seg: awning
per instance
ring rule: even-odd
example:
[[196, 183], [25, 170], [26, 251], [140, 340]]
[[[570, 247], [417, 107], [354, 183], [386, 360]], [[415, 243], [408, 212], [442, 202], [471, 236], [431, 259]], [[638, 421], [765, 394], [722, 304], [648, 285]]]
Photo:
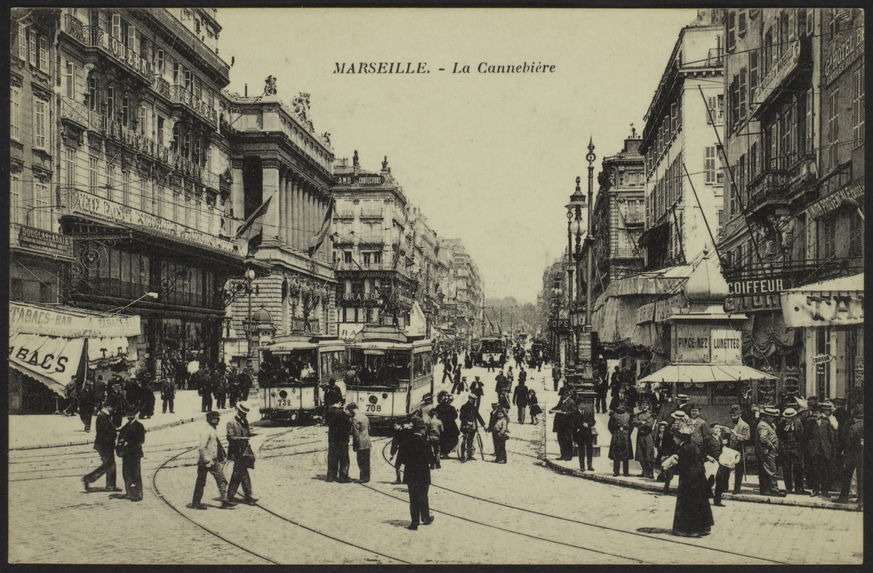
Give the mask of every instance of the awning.
[[785, 327], [812, 327], [858, 325], [864, 322], [864, 274], [860, 273], [855, 275], [822, 281], [789, 289], [783, 290], [780, 296]]
[[83, 359], [93, 361], [120, 359], [136, 360], [136, 347], [129, 343], [129, 338], [141, 335], [141, 324], [139, 316], [111, 314], [64, 306], [46, 305], [9, 301], [9, 364], [18, 371], [37, 380], [61, 396], [65, 396], [65, 387], [74, 379]]
[[287, 341], [285, 342], [278, 342], [264, 346], [263, 349], [272, 352], [285, 352], [301, 350], [313, 350], [318, 348], [318, 344], [305, 341]]
[[85, 342], [85, 338], [75, 338], [53, 337], [35, 334], [18, 333], [9, 336], [9, 365], [20, 372], [37, 380], [62, 397], [65, 397], [65, 388], [75, 377], [82, 359]]
[[699, 383], [732, 382], [751, 380], [777, 380], [775, 376], [744, 365], [684, 364], [670, 364], [665, 367], [639, 380], [640, 383], [671, 383], [675, 382], [684, 383]]

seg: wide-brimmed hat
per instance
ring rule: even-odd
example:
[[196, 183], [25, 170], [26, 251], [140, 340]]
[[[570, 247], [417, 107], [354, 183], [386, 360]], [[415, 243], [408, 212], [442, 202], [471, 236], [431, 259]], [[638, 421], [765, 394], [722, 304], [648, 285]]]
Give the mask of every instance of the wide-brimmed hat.
[[351, 410], [357, 409], [358, 407], [356, 403], [352, 402], [353, 403], [349, 403], [346, 405], [346, 409]]
[[683, 411], [679, 410], [672, 412], [671, 417], [674, 419], [684, 420], [688, 417], [686, 413]]
[[769, 407], [764, 407], [761, 411], [762, 415], [775, 416], [779, 416], [780, 414], [779, 410], [777, 408], [768, 406]]
[[823, 402], [820, 404], [822, 408], [827, 410], [831, 410], [835, 409], [835, 407], [834, 403], [828, 400], [828, 401]]
[[693, 428], [690, 426], [687, 425], [680, 427], [677, 432], [680, 435], [685, 436], [689, 436], [693, 434], [694, 432]]
[[250, 411], [249, 407], [244, 403], [243, 402], [239, 402], [236, 406], [238, 412], [240, 412], [246, 414]]
[[683, 400], [687, 401], [689, 398], [687, 394], [678, 394], [677, 397], [678, 400]]
[[797, 415], [797, 411], [793, 408], [789, 407], [784, 410], [782, 414], [783, 418], [789, 418], [793, 417]]

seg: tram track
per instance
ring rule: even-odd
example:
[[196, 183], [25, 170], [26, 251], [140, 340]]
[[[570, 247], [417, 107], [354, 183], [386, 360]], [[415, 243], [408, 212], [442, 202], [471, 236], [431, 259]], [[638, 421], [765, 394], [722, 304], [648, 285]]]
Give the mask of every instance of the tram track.
[[[705, 550], [741, 558], [777, 565], [785, 565], [789, 563], [768, 558], [680, 540], [660, 537], [642, 532], [623, 529], [543, 512], [482, 497], [437, 484], [432, 481], [431, 487], [469, 499], [499, 507], [540, 517], [581, 526], [635, 537], [648, 539], [663, 543], [689, 547], [700, 550]], [[431, 511], [441, 513], [476, 523], [476, 521], [462, 516], [455, 516], [450, 513], [435, 509], [431, 505]], [[382, 448], [382, 459], [389, 465], [393, 466], [385, 454], [387, 445]], [[650, 561], [640, 560], [623, 556], [618, 556], [627, 559], [631, 559], [640, 563], [656, 563]], [[503, 528], [484, 523], [480, 524], [502, 530]], [[521, 452], [512, 452], [518, 454], [532, 456]], [[554, 540], [544, 539], [548, 541]]]
[[[271, 564], [282, 563], [263, 553], [232, 540], [227, 536], [193, 519], [171, 503], [160, 491], [157, 484], [158, 473], [163, 470], [197, 464], [190, 464], [168, 465], [183, 455], [197, 448], [189, 448], [169, 458], [154, 471], [152, 478], [152, 486], [157, 496], [169, 507], [187, 521], [225, 542]], [[260, 503], [256, 503], [251, 507], [267, 515], [308, 532], [330, 540], [391, 561], [403, 564], [412, 564], [401, 558], [366, 547], [305, 524], [280, 513]], [[291, 429], [266, 438], [258, 448], [258, 453], [278, 449], [282, 449], [319, 442], [322, 440], [314, 440], [307, 442], [300, 442], [286, 446], [265, 447], [269, 443], [294, 431], [296, 427]], [[321, 452], [325, 449], [320, 448], [315, 450], [309, 450], [264, 456], [259, 459], [266, 459]]]

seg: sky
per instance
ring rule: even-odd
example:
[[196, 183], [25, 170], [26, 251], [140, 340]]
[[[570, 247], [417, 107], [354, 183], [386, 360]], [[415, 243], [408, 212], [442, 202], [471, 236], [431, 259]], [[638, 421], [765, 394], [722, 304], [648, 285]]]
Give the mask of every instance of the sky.
[[[250, 96], [262, 93], [266, 76], [276, 76], [278, 96], [289, 104], [299, 92], [310, 93], [310, 116], [318, 133], [329, 132], [337, 160], [358, 153], [363, 170], [379, 171], [384, 155], [409, 201], [420, 208], [439, 237], [460, 237], [478, 267], [487, 298], [514, 296], [520, 303], [535, 302], [546, 266], [560, 256], [566, 243], [565, 205], [579, 175], [586, 191], [588, 137], [595, 144], [595, 179], [603, 157], [619, 153], [632, 123], [641, 133], [645, 114], [681, 28], [694, 20], [696, 10], [658, 9], [406, 9], [221, 8], [217, 15], [223, 28], [219, 39], [220, 55], [231, 65], [229, 90], [242, 94], [246, 83]], [[425, 62], [428, 74], [334, 74], [337, 62]], [[480, 62], [501, 65], [540, 63], [556, 66], [553, 74], [480, 74], [475, 71]], [[455, 63], [470, 66], [471, 74], [451, 74]]]

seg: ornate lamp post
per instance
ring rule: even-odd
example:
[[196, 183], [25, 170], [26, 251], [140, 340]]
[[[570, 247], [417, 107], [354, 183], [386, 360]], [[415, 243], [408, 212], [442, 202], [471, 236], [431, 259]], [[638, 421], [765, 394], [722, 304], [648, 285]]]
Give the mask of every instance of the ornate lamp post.
[[560, 362], [560, 336], [558, 330], [558, 325], [560, 316], [561, 296], [563, 291], [560, 286], [556, 286], [551, 289], [552, 297], [552, 312], [551, 331], [552, 339], [553, 361]]
[[593, 180], [594, 162], [596, 158], [594, 151], [595, 147], [590, 137], [586, 159], [588, 166], [588, 213], [586, 241], [588, 249], [586, 280], [586, 302], [585, 325], [590, 333], [591, 325], [593, 303], [592, 299], [593, 261], [593, 248], [594, 244], [592, 220], [594, 203], [593, 194]]
[[[573, 296], [574, 289], [573, 278], [573, 269], [575, 268], [577, 282], [581, 283], [581, 273], [579, 267], [583, 255], [582, 248], [582, 236], [584, 229], [582, 214], [582, 210], [586, 208], [586, 199], [580, 188], [581, 179], [577, 176], [575, 191], [570, 197], [570, 201], [566, 206], [568, 222], [568, 259], [572, 259], [569, 263], [568, 268], [569, 284], [568, 282], [569, 300], [568, 306], [571, 322], [575, 327], [576, 323], [575, 313], [581, 308], [580, 291], [579, 284], [575, 287], [576, 296], [574, 301]], [[576, 361], [575, 350], [576, 345], [574, 340], [567, 355], [567, 367], [574, 365]]]

